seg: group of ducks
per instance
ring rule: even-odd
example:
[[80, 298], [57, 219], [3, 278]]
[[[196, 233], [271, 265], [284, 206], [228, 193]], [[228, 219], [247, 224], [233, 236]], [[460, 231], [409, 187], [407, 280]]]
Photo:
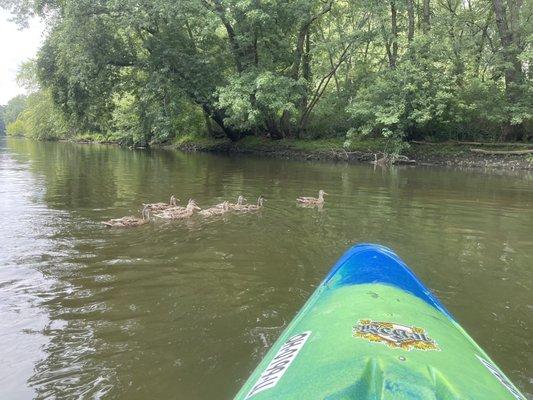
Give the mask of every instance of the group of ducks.
[[[261, 210], [265, 201], [266, 201], [262, 195], [258, 198], [256, 204], [247, 204], [245, 199], [241, 194], [238, 198], [236, 203], [232, 203], [225, 201], [209, 208], [201, 209], [193, 199], [189, 199], [187, 206], [183, 207], [177, 205], [180, 200], [173, 195], [170, 198], [169, 204], [161, 202], [155, 203], [143, 204], [143, 207], [140, 218], [135, 216], [128, 216], [103, 222], [104, 225], [110, 227], [124, 228], [141, 226], [150, 222], [152, 217], [170, 220], [177, 220], [190, 218], [196, 213], [205, 217], [220, 216], [232, 211], [245, 212], [253, 212]], [[297, 203], [304, 206], [322, 206], [324, 203], [324, 195], [328, 195], [321, 189], [317, 198], [311, 197], [297, 197]]]

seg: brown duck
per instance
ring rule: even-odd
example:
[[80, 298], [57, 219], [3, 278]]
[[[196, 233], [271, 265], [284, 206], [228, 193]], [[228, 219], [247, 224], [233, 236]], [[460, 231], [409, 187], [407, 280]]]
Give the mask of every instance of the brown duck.
[[324, 204], [324, 195], [328, 195], [324, 190], [320, 190], [318, 194], [318, 198], [310, 197], [298, 197], [297, 200], [298, 203], [304, 205], [320, 205]]
[[170, 199], [169, 203], [165, 203], [161, 202], [155, 203], [143, 204], [143, 206], [147, 206], [148, 207], [150, 211], [155, 212], [162, 211], [172, 207], [177, 207], [177, 202], [181, 201], [178, 199], [173, 195], [170, 198]]
[[136, 227], [150, 223], [150, 211], [148, 206], [144, 206], [142, 212], [142, 216], [141, 218], [133, 216], [126, 216], [121, 218], [115, 219], [111, 219], [107, 221], [102, 222], [105, 226], [109, 227], [124, 228]]

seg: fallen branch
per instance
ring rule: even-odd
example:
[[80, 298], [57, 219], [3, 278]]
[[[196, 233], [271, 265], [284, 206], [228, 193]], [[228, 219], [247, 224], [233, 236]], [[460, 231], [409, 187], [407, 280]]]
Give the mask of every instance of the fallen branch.
[[424, 145], [445, 145], [449, 144], [458, 145], [462, 145], [485, 146], [497, 146], [520, 147], [527, 147], [525, 148], [533, 147], [533, 143], [520, 143], [514, 142], [510, 143], [498, 142], [485, 142], [463, 141], [458, 141], [450, 140], [441, 142], [437, 142], [419, 141], [414, 140], [409, 143]]
[[402, 155], [397, 155], [386, 153], [380, 153], [384, 156], [378, 160], [377, 153], [374, 153], [374, 160], [370, 163], [379, 166], [395, 165], [402, 164], [416, 164], [418, 161], [410, 159], [406, 156]]
[[402, 155], [399, 155], [392, 158], [392, 164], [396, 165], [399, 164], [416, 164], [417, 162], [416, 160], [410, 159], [406, 156]]
[[516, 155], [533, 154], [533, 149], [523, 150], [512, 150], [508, 151], [502, 150], [488, 150], [473, 148], [469, 150], [474, 153], [478, 153], [492, 155]]

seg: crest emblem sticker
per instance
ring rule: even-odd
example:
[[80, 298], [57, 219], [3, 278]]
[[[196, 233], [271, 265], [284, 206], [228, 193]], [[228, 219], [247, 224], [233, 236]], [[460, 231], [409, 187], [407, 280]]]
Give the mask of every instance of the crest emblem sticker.
[[372, 342], [377, 342], [382, 343], [391, 348], [399, 348], [408, 351], [413, 349], [427, 351], [431, 350], [440, 351], [436, 341], [430, 338], [424, 329], [419, 327], [402, 325], [390, 322], [375, 321], [369, 320], [359, 320], [352, 330], [353, 337], [360, 338]]

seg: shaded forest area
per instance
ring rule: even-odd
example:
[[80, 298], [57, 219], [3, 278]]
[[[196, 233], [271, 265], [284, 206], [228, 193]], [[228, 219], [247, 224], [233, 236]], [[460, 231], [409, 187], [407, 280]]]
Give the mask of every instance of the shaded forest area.
[[533, 89], [531, 83], [533, 46], [533, 2], [520, 0], [189, 0], [37, 0], [0, 0], [0, 5], [10, 11], [22, 26], [31, 15], [44, 17], [48, 29], [46, 39], [36, 58], [23, 65], [18, 78], [31, 94], [13, 99], [3, 110], [7, 133], [45, 139], [81, 136], [136, 145], [172, 142], [184, 135], [226, 137], [235, 142], [248, 135], [277, 139], [344, 139], [347, 148], [352, 141], [376, 138], [389, 141], [399, 153], [408, 141], [425, 140], [527, 141], [533, 139]]

